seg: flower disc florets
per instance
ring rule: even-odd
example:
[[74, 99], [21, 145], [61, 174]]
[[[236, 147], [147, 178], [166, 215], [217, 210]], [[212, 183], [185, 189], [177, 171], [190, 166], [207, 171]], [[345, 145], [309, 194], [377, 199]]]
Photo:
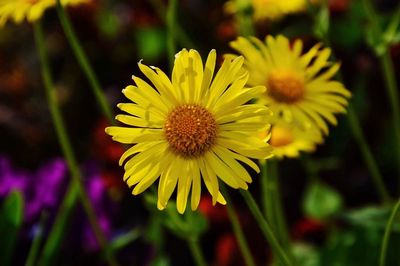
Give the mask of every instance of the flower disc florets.
[[273, 71], [270, 75], [267, 82], [267, 86], [269, 90], [270, 95], [276, 99], [277, 101], [290, 103], [295, 102], [299, 100], [303, 97], [304, 91], [304, 79], [292, 72], [288, 71]]
[[179, 155], [186, 157], [195, 157], [201, 155], [208, 150], [214, 143], [216, 138], [217, 130], [216, 122], [212, 114], [208, 110], [201, 106], [193, 104], [186, 104], [177, 107], [169, 114], [164, 127], [166, 138], [172, 150]]

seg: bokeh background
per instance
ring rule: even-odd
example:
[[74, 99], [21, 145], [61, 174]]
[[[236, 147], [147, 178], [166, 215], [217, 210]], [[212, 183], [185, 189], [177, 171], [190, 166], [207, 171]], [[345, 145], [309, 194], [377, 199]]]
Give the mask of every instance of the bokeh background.
[[[47, 104], [40, 72], [40, 65], [34, 41], [32, 25], [9, 23], [0, 30], [0, 199], [3, 205], [0, 221], [6, 217], [6, 197], [19, 190], [23, 198], [22, 220], [12, 237], [16, 239], [9, 249], [3, 249], [0, 253], [3, 261], [15, 265], [25, 265], [35, 243], [38, 250], [38, 262], [47, 237], [66, 193], [70, 176], [59, 146]], [[340, 115], [338, 127], [330, 127], [330, 134], [314, 153], [298, 159], [284, 160], [280, 165], [281, 194], [290, 232], [299, 254], [304, 257], [301, 265], [377, 265], [381, 241], [390, 208], [381, 205], [376, 190], [351, 131], [347, 115]], [[121, 265], [194, 265], [186, 243], [165, 226], [163, 215], [145, 195], [133, 196], [122, 180], [123, 170], [117, 162], [125, 147], [113, 142], [103, 131], [109, 124], [102, 114], [61, 28], [55, 9], [48, 9], [43, 19], [46, 45], [56, 86], [57, 96], [77, 158], [84, 173], [84, 183], [96, 212], [99, 222]], [[143, 58], [145, 64], [158, 66], [168, 72], [167, 34], [165, 19], [168, 1], [154, 0], [94, 0], [90, 3], [67, 9], [82, 45], [112, 106], [124, 101], [121, 89], [132, 83], [131, 74], [140, 75], [136, 63]], [[392, 123], [392, 115], [379, 62], [371, 46], [368, 22], [360, 0], [329, 0], [329, 29], [330, 44], [341, 66], [344, 84], [352, 93], [351, 105], [355, 108], [368, 142], [392, 196], [397, 198], [399, 185], [396, 176], [396, 144]], [[195, 48], [205, 57], [211, 49], [217, 49], [219, 57], [226, 52], [232, 52], [228, 44], [238, 36], [234, 15], [224, 12], [225, 1], [219, 0], [179, 0], [177, 20], [190, 42], [177, 42], [179, 47]], [[203, 195], [195, 225], [201, 234], [201, 245], [209, 265], [244, 265], [224, 207], [211, 205], [211, 198]], [[107, 265], [81, 207], [78, 203], [68, 217], [63, 237], [55, 247], [53, 265]], [[290, 38], [302, 38], [307, 49], [318, 42], [318, 29], [325, 20], [318, 17], [318, 7], [305, 13], [290, 15], [276, 21], [256, 25], [256, 36], [283, 34]], [[267, 265], [272, 261], [269, 249], [250, 213], [235, 190], [230, 192], [257, 265]], [[382, 25], [386, 25], [399, 6], [399, 0], [379, 0], [374, 3]], [[398, 265], [399, 259], [397, 254], [400, 243], [400, 224], [396, 222], [390, 243], [387, 265]], [[400, 32], [398, 28], [396, 41], [389, 48], [398, 81], [400, 77]], [[250, 190], [256, 198], [260, 197], [259, 181], [256, 176]], [[315, 188], [314, 178], [319, 179], [322, 188]], [[0, 247], [4, 246], [7, 239], [1, 235]]]

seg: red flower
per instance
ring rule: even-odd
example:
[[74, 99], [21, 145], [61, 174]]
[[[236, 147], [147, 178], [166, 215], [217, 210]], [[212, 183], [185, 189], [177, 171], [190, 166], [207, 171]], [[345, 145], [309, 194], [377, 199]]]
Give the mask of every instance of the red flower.
[[306, 238], [313, 235], [320, 235], [320, 234], [325, 232], [326, 226], [324, 223], [318, 220], [311, 218], [303, 218], [294, 225], [293, 230], [293, 234], [294, 238], [301, 239]]
[[206, 217], [207, 217], [210, 222], [218, 223], [222, 223], [228, 221], [228, 218], [225, 206], [217, 204], [218, 205], [213, 206], [212, 204], [212, 200], [211, 196], [207, 195], [203, 195], [205, 196], [202, 196], [199, 205], [199, 211]]
[[349, 5], [350, 0], [329, 0], [329, 8], [331, 12], [343, 12], [347, 10]]
[[237, 261], [238, 248], [236, 241], [236, 240], [233, 234], [225, 234], [220, 237], [217, 242], [216, 249], [216, 265], [221, 266], [225, 266], [232, 265], [234, 261]]
[[122, 145], [115, 142], [110, 138], [106, 135], [104, 129], [110, 124], [106, 120], [102, 119], [98, 124], [95, 130], [94, 135], [94, 145], [93, 149], [96, 156], [100, 157], [99, 159], [110, 162], [118, 162], [120, 157], [125, 151]]

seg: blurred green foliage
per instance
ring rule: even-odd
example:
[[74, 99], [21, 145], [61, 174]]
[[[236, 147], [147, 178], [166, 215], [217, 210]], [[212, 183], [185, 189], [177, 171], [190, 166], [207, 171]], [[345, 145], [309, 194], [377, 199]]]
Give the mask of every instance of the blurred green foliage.
[[14, 248], [18, 237], [18, 233], [23, 221], [24, 208], [23, 199], [21, 192], [13, 191], [9, 195], [4, 201], [0, 211], [0, 265], [10, 265], [12, 257], [14, 253]]
[[303, 209], [306, 216], [311, 217], [317, 219], [327, 219], [341, 211], [343, 206], [343, 201], [341, 195], [336, 191], [332, 188], [325, 184], [319, 181], [313, 181], [306, 191], [303, 203]]

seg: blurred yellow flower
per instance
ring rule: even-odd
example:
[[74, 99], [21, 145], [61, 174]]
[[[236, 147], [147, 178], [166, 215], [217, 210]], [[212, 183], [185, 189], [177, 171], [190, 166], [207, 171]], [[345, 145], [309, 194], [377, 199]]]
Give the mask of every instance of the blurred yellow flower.
[[[256, 21], [273, 20], [277, 20], [287, 15], [297, 13], [304, 12], [307, 8], [307, 0], [252, 0], [248, 2], [250, 2], [253, 12], [253, 20]], [[228, 1], [225, 7], [228, 13], [235, 13], [240, 12], [241, 9], [245, 9], [245, 7], [241, 5], [240, 1], [232, 0]]]
[[[331, 54], [330, 48], [321, 48], [321, 44], [317, 44], [306, 53], [302, 55], [303, 45], [302, 40], [296, 40], [291, 47], [288, 39], [283, 36], [274, 37], [267, 36], [264, 43], [259, 39], [252, 37], [248, 39], [241, 37], [231, 43], [231, 47], [237, 51], [245, 57], [245, 68], [249, 71], [250, 75], [248, 83], [250, 86], [263, 85], [267, 86], [267, 92], [258, 101], [269, 107], [276, 117], [288, 123], [297, 122], [304, 128], [317, 127], [327, 135], [329, 131], [327, 121], [336, 126], [337, 120], [334, 114], [339, 113], [345, 113], [351, 93], [340, 82], [331, 80], [338, 70], [341, 64], [328, 61]], [[228, 58], [237, 55], [227, 55]]]
[[[26, 18], [29, 22], [33, 22], [41, 17], [45, 10], [56, 5], [56, 0], [0, 0], [0, 27], [5, 25], [8, 20], [13, 20], [16, 24], [22, 23]], [[61, 4], [65, 6], [68, 5], [73, 5], [90, 2], [92, 0], [61, 0]]]
[[163, 210], [177, 185], [177, 209], [182, 214], [185, 210], [189, 193], [191, 189], [191, 210], [197, 209], [201, 193], [201, 180], [203, 180], [215, 203], [226, 204], [219, 190], [218, 178], [233, 188], [247, 189], [252, 180], [249, 174], [239, 161], [259, 172], [258, 166], [247, 157], [262, 159], [272, 156], [271, 147], [259, 138], [255, 137], [254, 132], [265, 130], [269, 127], [270, 110], [262, 104], [249, 104], [249, 100], [259, 97], [265, 90], [264, 86], [244, 88], [249, 76], [248, 72], [243, 70], [244, 57], [236, 57], [232, 60], [225, 60], [213, 79], [216, 56], [215, 49], [210, 52], [204, 67], [200, 56], [197, 51], [184, 49], [176, 55], [171, 81], [160, 69], [139, 63], [139, 68], [152, 83], [154, 87], [138, 77], [133, 77], [136, 86], [130, 85], [123, 90], [124, 95], [134, 103], [122, 103], [117, 106], [129, 114], [119, 115], [115, 119], [131, 127], [114, 126], [106, 128], [106, 132], [119, 142], [134, 145], [123, 154], [120, 160], [121, 165], [125, 162], [125, 170], [124, 179], [130, 187], [135, 186], [132, 193], [137, 196], [159, 179], [157, 208]]
[[293, 158], [299, 156], [301, 151], [308, 152], [313, 152], [315, 149], [317, 144], [321, 144], [323, 141], [323, 139], [320, 131], [314, 127], [303, 129], [294, 123], [285, 123], [282, 119], [272, 124], [270, 132], [266, 131], [261, 137], [266, 138], [267, 142], [269, 139], [269, 143], [273, 148], [273, 154], [279, 159], [286, 157]]

